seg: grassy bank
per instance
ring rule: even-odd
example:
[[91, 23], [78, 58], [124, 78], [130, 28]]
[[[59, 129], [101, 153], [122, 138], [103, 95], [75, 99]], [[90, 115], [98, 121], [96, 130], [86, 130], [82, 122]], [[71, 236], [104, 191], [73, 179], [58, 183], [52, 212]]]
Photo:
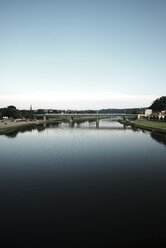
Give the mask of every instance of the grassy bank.
[[137, 128], [148, 130], [153, 132], [157, 132], [166, 134], [166, 122], [149, 121], [147, 120], [139, 120], [131, 121], [123, 120], [125, 121], [120, 121], [121, 124], [127, 125]]

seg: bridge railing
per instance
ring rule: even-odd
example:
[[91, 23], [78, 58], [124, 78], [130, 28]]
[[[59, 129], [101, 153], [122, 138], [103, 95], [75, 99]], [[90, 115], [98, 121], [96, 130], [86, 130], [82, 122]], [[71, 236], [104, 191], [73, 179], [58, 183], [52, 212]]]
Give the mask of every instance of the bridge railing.
[[120, 116], [125, 117], [123, 116], [129, 117], [133, 117], [137, 116], [136, 114], [132, 114], [120, 113], [108, 113], [104, 114], [104, 113], [93, 114], [87, 113], [88, 114], [84, 113], [83, 114], [71, 113], [61, 113], [63, 114], [55, 113], [46, 113], [44, 114], [34, 114], [34, 117], [72, 117], [70, 116], [75, 117], [113, 117], [111, 116], [116, 117], [116, 116], [118, 117], [122, 117]]

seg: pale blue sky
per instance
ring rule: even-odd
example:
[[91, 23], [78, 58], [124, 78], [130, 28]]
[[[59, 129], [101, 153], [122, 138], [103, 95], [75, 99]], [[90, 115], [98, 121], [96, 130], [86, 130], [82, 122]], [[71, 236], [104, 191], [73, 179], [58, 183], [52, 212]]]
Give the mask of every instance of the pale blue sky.
[[150, 105], [155, 98], [166, 94], [166, 24], [166, 0], [160, 0], [75, 0], [0, 0], [0, 83], [1, 87], [0, 96], [0, 108], [13, 103], [19, 108], [29, 108], [30, 103], [36, 108], [71, 108], [75, 109], [100, 108], [142, 107]]

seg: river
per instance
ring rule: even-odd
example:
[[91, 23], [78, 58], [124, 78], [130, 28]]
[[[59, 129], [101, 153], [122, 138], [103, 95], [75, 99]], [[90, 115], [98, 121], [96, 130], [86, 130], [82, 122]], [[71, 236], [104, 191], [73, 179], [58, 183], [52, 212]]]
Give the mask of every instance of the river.
[[93, 122], [86, 122], [70, 127], [66, 124], [56, 124], [45, 127], [41, 126], [36, 129], [29, 128], [9, 135], [0, 135], [0, 208], [1, 218], [0, 222], [2, 239], [5, 244], [9, 242], [24, 244], [29, 241], [36, 244], [40, 244], [52, 242], [59, 247], [65, 243], [81, 245], [85, 242], [108, 242], [109, 247], [137, 247], [150, 247], [151, 244], [155, 244], [159, 247], [166, 247], [166, 136], [124, 127], [119, 123], [108, 120], [102, 120], [98, 129]]

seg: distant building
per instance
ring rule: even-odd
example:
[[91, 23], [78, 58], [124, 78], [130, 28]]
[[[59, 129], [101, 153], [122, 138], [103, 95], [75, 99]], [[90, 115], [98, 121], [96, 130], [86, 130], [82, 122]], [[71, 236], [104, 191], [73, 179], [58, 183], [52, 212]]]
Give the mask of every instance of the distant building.
[[147, 115], [151, 115], [152, 113], [152, 109], [145, 109], [145, 113], [143, 114]]
[[149, 117], [152, 113], [152, 109], [146, 109], [145, 108], [144, 113], [138, 114], [137, 118], [139, 119], [143, 119]]
[[158, 118], [162, 120], [163, 119], [164, 119], [166, 115], [166, 111], [162, 111], [158, 113]]

